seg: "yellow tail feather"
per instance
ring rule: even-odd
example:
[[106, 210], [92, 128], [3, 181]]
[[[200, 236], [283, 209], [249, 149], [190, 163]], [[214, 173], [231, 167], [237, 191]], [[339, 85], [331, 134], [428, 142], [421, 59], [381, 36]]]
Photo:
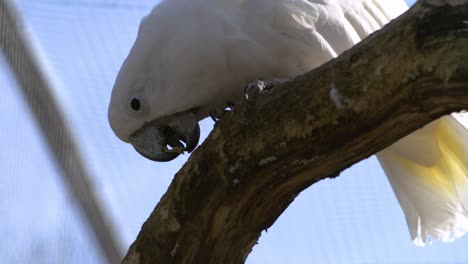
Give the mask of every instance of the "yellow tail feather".
[[411, 236], [417, 245], [424, 245], [429, 238], [439, 239], [443, 241], [452, 241], [456, 238], [461, 236], [468, 231], [468, 132], [453, 116], [447, 116], [437, 120], [395, 143], [377, 154], [379, 160], [404, 212]]

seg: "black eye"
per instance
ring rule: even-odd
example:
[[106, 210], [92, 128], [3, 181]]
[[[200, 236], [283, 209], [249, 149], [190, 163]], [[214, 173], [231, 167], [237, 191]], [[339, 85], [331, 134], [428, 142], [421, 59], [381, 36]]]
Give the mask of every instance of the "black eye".
[[141, 103], [139, 99], [135, 98], [133, 98], [130, 103], [131, 108], [136, 111], [139, 111], [141, 108]]

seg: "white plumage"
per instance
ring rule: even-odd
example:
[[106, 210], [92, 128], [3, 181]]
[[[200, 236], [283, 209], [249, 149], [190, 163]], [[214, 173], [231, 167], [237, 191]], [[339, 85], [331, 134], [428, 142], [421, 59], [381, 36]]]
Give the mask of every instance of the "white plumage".
[[435, 121], [421, 129], [404, 138], [377, 154], [381, 164], [404, 212], [411, 236], [417, 245], [424, 245], [428, 237], [441, 240], [445, 242], [452, 241], [468, 231], [468, 168], [466, 163], [468, 155], [468, 131], [450, 115]]
[[[351, 47], [365, 37], [408, 9], [403, 0], [166, 0], [158, 4], [149, 15], [142, 20], [137, 38], [117, 77], [109, 108], [109, 121], [116, 135], [123, 141], [132, 143], [139, 152], [148, 157], [160, 160], [167, 160], [177, 157], [177, 147], [184, 148], [172, 134], [182, 135], [195, 145], [197, 140], [195, 123], [210, 114], [224, 108], [227, 100], [234, 101], [241, 99], [244, 85], [257, 79], [289, 78], [297, 76], [324, 63]], [[444, 117], [380, 152], [378, 156], [405, 214], [412, 238], [418, 245], [424, 245], [428, 236], [448, 242], [468, 231], [468, 170], [465, 162], [468, 156], [467, 131], [452, 117]], [[170, 131], [162, 128], [165, 124], [171, 127]], [[166, 144], [175, 148], [168, 151]]]

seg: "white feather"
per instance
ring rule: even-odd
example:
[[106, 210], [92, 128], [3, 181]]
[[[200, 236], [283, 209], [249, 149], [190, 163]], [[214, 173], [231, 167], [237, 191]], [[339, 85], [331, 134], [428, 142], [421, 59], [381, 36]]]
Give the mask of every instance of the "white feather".
[[[297, 76], [322, 64], [348, 49], [365, 37], [408, 9], [403, 0], [163, 0], [149, 15], [142, 20], [137, 38], [117, 77], [109, 107], [109, 121], [116, 135], [124, 141], [147, 122], [183, 111], [192, 110], [200, 120], [210, 112], [224, 107], [227, 100], [237, 100], [241, 98], [244, 85], [257, 79], [289, 78]], [[428, 237], [449, 241], [467, 231], [468, 184], [466, 163], [468, 155], [468, 133], [451, 117], [441, 119], [403, 139], [377, 154], [405, 214], [411, 235], [417, 244], [423, 245]], [[136, 97], [142, 100], [142, 110], [136, 113], [130, 109], [129, 102]]]
[[[193, 108], [198, 117], [205, 117], [210, 111], [224, 106], [227, 99], [234, 100], [241, 98], [242, 88], [246, 83], [261, 78], [288, 78], [297, 76], [324, 63], [360, 41], [363, 36], [378, 28], [378, 24], [365, 9], [365, 2], [361, 0], [314, 0], [167, 0], [161, 2], [149, 15], [142, 20], [137, 38], [119, 73], [113, 89], [109, 110], [109, 121], [116, 135], [126, 142], [129, 136], [145, 123], [164, 116]], [[136, 116], [131, 110], [128, 103], [135, 95], [146, 100], [142, 103], [146, 109]]]
[[468, 231], [468, 166], [467, 162], [468, 154], [468, 131], [462, 127], [452, 116], [441, 118], [395, 143], [381, 152], [377, 155], [382, 166], [404, 211], [412, 238], [419, 245], [424, 245], [429, 237], [446, 241], [452, 241]]

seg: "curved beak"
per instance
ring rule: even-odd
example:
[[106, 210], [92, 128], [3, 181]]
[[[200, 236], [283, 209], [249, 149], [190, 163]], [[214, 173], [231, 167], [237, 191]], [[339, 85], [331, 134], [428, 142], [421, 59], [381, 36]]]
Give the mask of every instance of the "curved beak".
[[184, 112], [157, 120], [156, 120], [148, 124], [130, 136], [129, 141], [138, 153], [147, 158], [154, 161], [169, 161], [174, 159], [184, 152], [188, 152], [189, 153], [194, 150], [198, 143], [200, 135], [200, 128], [197, 120], [191, 112]]

